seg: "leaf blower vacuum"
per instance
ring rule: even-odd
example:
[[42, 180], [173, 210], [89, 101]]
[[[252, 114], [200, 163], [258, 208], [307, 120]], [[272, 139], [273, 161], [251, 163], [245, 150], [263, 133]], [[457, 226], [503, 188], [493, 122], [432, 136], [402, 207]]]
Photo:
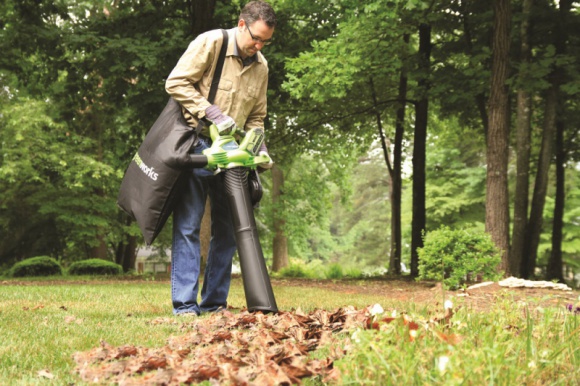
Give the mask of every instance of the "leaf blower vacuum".
[[[247, 307], [248, 311], [277, 312], [278, 310], [259, 239], [253, 210], [254, 205], [261, 197], [261, 188], [256, 170], [258, 165], [272, 162], [271, 158], [265, 153], [258, 153], [264, 139], [264, 132], [260, 129], [251, 129], [247, 133], [233, 127], [230, 132], [220, 133], [215, 125], [210, 125], [210, 134], [212, 141], [212, 146], [204, 151], [202, 155], [194, 155], [197, 167], [205, 167], [218, 173], [223, 173], [224, 184], [231, 209], [233, 226], [240, 262]], [[239, 145], [234, 136], [236, 134], [243, 137]], [[254, 179], [248, 179], [251, 173]], [[256, 183], [256, 178], [259, 186], [251, 185]]]
[[[272, 163], [271, 158], [266, 153], [258, 154], [264, 139], [264, 132], [260, 129], [253, 129], [246, 133], [232, 125], [220, 131], [216, 125], [209, 125], [212, 145], [201, 154], [194, 154], [190, 152], [195, 140], [194, 132], [184, 120], [179, 103], [170, 98], [164, 110], [148, 133], [126, 170], [120, 187], [117, 203], [120, 208], [136, 221], [147, 245], [151, 245], [161, 230], [172, 211], [175, 200], [183, 180], [191, 168], [207, 168], [218, 173], [222, 172], [231, 209], [234, 230], [241, 264], [242, 274], [248, 311], [278, 312], [259, 240], [253, 212], [253, 202], [257, 202], [261, 197], [261, 187], [256, 169], [259, 164]], [[235, 135], [243, 137], [240, 144], [236, 141]], [[251, 193], [249, 187], [253, 188]]]

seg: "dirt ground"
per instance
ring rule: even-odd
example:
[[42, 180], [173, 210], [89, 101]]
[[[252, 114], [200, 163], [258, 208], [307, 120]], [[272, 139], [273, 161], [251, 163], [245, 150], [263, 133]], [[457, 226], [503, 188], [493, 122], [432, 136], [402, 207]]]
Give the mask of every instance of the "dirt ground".
[[472, 289], [452, 291], [444, 291], [439, 283], [419, 282], [409, 279], [349, 280], [334, 281], [330, 280], [286, 279], [273, 280], [272, 284], [311, 287], [319, 287], [347, 294], [374, 294], [383, 296], [389, 299], [400, 301], [407, 301], [425, 305], [440, 303], [445, 299], [460, 299], [462, 306], [480, 312], [487, 312], [499, 299], [508, 299], [514, 302], [524, 302], [534, 307], [560, 307], [565, 308], [569, 304], [576, 305], [579, 301], [580, 290], [567, 291], [547, 288], [509, 288], [500, 286], [497, 282], [486, 286]]
[[[508, 299], [514, 303], [523, 302], [533, 307], [560, 307], [564, 309], [570, 304], [580, 308], [580, 290], [567, 291], [547, 288], [513, 288], [503, 287], [496, 283], [473, 289], [451, 291], [443, 290], [441, 284], [430, 282], [418, 282], [414, 280], [405, 278], [393, 278], [358, 280], [320, 280], [293, 278], [272, 279], [272, 286], [293, 286], [313, 288], [317, 287], [350, 295], [359, 294], [371, 294], [383, 296], [387, 299], [412, 302], [421, 305], [441, 304], [444, 299], [457, 300], [454, 303], [478, 312], [486, 312], [498, 301], [502, 299]], [[74, 281], [65, 280], [43, 281], [10, 280], [0, 282], [0, 286], [9, 285], [86, 284], [88, 280]], [[127, 280], [99, 280], [90, 282], [106, 283], [127, 281], [134, 282], [142, 280], [138, 276]], [[161, 276], [155, 278], [156, 282], [169, 282], [169, 277]]]

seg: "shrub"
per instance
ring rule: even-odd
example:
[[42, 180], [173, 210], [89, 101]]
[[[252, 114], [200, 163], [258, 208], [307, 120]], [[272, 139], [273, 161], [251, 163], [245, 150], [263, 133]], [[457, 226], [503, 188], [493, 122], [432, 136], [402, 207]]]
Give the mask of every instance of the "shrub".
[[123, 273], [122, 267], [118, 264], [108, 261], [100, 259], [94, 258], [95, 259], [81, 260], [83, 261], [74, 262], [69, 268], [68, 272], [72, 275], [115, 275]]
[[362, 270], [361, 276], [365, 278], [369, 278], [380, 277], [384, 276], [388, 273], [388, 269], [386, 267], [374, 266], [367, 266], [369, 267], [364, 267]]
[[364, 277], [362, 269], [354, 267], [350, 267], [352, 268], [349, 268], [345, 271], [344, 276], [351, 279], [360, 279]]
[[11, 269], [10, 274], [14, 277], [46, 276], [55, 275], [62, 275], [62, 267], [55, 259], [47, 256], [39, 256], [35, 257], [29, 258], [15, 264]]
[[503, 274], [497, 271], [497, 267], [501, 260], [501, 255], [488, 234], [481, 231], [453, 230], [447, 227], [443, 227], [427, 234], [424, 241], [424, 247], [418, 250], [419, 260], [419, 279], [431, 279], [442, 281], [445, 287], [449, 289], [455, 289], [461, 286], [463, 287], [475, 278], [480, 277], [485, 280], [498, 280]]
[[297, 264], [290, 264], [289, 266], [284, 268], [280, 270], [279, 274], [281, 277], [300, 278], [306, 278], [309, 276], [307, 271], [304, 266]]
[[334, 263], [335, 264], [331, 264], [325, 272], [325, 277], [328, 279], [342, 279], [344, 276], [343, 270], [341, 265]]

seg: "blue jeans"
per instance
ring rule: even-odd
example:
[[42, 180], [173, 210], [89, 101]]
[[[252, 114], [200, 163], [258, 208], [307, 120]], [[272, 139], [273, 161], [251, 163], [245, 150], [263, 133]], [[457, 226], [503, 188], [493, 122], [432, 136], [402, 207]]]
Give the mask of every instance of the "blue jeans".
[[[172, 268], [171, 277], [173, 310], [174, 314], [194, 312], [198, 315], [202, 312], [210, 312], [227, 305], [227, 300], [231, 278], [232, 261], [236, 246], [228, 199], [223, 184], [222, 175], [216, 175], [205, 169], [194, 169], [188, 177], [185, 186], [177, 200], [173, 213], [173, 229]], [[197, 302], [201, 258], [200, 251], [200, 237], [201, 221], [203, 216], [208, 195], [210, 199], [211, 209], [211, 238], [201, 293], [201, 304]], [[208, 147], [208, 143], [200, 138], [199, 142], [194, 151], [197, 155]]]

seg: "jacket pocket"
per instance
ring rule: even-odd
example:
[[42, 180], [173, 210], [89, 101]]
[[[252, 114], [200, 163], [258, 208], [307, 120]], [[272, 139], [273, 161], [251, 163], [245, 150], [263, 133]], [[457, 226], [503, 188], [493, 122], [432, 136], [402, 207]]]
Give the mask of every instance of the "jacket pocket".
[[217, 88], [223, 91], [231, 92], [231, 90], [233, 86], [233, 82], [230, 80], [223, 78], [221, 78]]

